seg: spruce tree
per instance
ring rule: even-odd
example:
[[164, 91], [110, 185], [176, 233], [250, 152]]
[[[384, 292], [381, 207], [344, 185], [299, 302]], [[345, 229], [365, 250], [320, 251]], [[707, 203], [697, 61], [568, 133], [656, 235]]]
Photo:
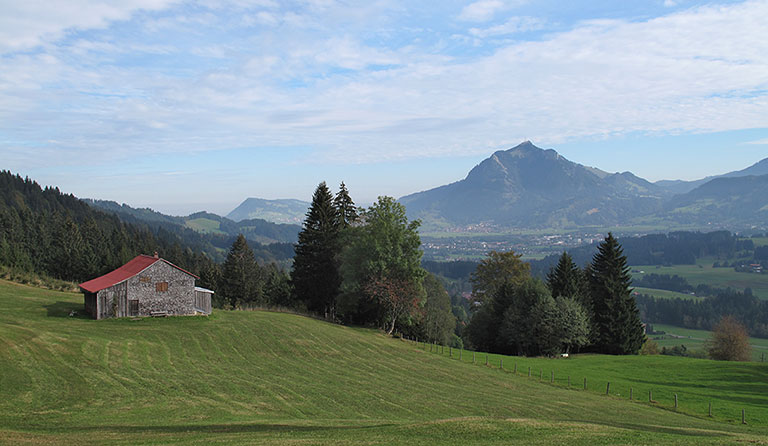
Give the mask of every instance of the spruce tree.
[[232, 308], [236, 308], [248, 303], [262, 304], [260, 269], [255, 260], [254, 254], [243, 235], [239, 234], [232, 246], [223, 265], [220, 283], [220, 292]]
[[564, 251], [559, 260], [557, 265], [547, 274], [547, 285], [553, 297], [571, 297], [580, 300], [583, 288], [582, 283], [583, 279], [581, 270], [575, 265], [570, 255]]
[[337, 209], [333, 206], [333, 197], [325, 182], [321, 182], [316, 189], [302, 229], [298, 236], [298, 243], [295, 248], [295, 254], [291, 278], [296, 299], [304, 302], [309, 310], [335, 319], [335, 311], [336, 299], [339, 293], [340, 279], [338, 269], [339, 236], [340, 232]]
[[594, 346], [598, 352], [610, 354], [636, 354], [641, 348], [645, 338], [636, 303], [631, 294], [631, 281], [630, 270], [620, 245], [610, 232], [605, 240], [601, 242], [589, 268], [589, 282], [591, 298]]
[[333, 203], [336, 210], [338, 223], [341, 228], [345, 228], [358, 218], [357, 209], [349, 194], [349, 192], [343, 180], [340, 185], [340, 188], [334, 199]]

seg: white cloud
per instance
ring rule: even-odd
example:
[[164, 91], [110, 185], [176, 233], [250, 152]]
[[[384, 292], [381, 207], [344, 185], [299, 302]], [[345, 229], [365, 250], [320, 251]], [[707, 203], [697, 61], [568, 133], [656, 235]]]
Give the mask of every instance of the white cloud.
[[763, 138], [763, 139], [746, 142], [745, 144], [756, 145], [768, 145], [768, 138]]
[[0, 54], [10, 51], [24, 50], [61, 37], [67, 30], [104, 28], [111, 22], [128, 19], [136, 10], [160, 10], [171, 4], [173, 0], [125, 0], [107, 4], [98, 0], [71, 0], [61, 1], [27, 0], [0, 0], [0, 35]]
[[[3, 160], [30, 165], [107, 161], [163, 152], [190, 152], [237, 147], [311, 147], [319, 150], [313, 159], [366, 162], [487, 152], [529, 138], [546, 145], [578, 138], [639, 132], [660, 133], [702, 132], [765, 127], [768, 114], [768, 39], [762, 39], [768, 18], [768, 2], [755, 1], [729, 6], [707, 6], [641, 22], [610, 20], [583, 22], [570, 31], [549, 35], [538, 41], [508, 43], [494, 51], [472, 52], [469, 56], [443, 51], [439, 45], [391, 47], [378, 42], [380, 35], [369, 29], [387, 10], [311, 14], [304, 11], [269, 11], [279, 17], [280, 29], [236, 29], [236, 39], [201, 47], [194, 52], [222, 58], [222, 65], [178, 67], [164, 58], [185, 62], [193, 51], [180, 53], [172, 42], [146, 47], [163, 56], [165, 64], [154, 66], [120, 65], [113, 61], [120, 49], [147, 44], [121, 40], [88, 43], [75, 40], [71, 46], [51, 49], [49, 54], [5, 56], [0, 74], [0, 129]], [[500, 35], [540, 24], [523, 16], [474, 32], [479, 36]], [[203, 34], [211, 24], [180, 21], [179, 36]], [[327, 3], [312, 8], [325, 11], [336, 7]]]
[[497, 13], [503, 10], [507, 7], [503, 0], [479, 0], [464, 7], [458, 17], [461, 21], [484, 22], [490, 20]]
[[506, 35], [543, 29], [545, 25], [544, 21], [534, 17], [521, 16], [517, 17], [512, 17], [502, 24], [486, 28], [471, 28], [468, 32], [472, 35], [479, 38], [483, 38]]

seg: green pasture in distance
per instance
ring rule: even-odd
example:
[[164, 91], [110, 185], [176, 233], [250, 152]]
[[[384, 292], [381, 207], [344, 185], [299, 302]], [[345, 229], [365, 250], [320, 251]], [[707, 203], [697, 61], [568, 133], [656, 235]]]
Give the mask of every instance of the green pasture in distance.
[[[706, 350], [706, 341], [711, 338], [711, 331], [682, 328], [664, 324], [658, 324], [652, 323], [654, 331], [664, 331], [665, 335], [647, 335], [652, 339], [661, 347], [672, 347], [681, 345], [685, 345], [689, 350]], [[750, 336], [749, 341], [752, 346], [752, 360], [757, 362], [764, 358], [768, 362], [768, 339], [751, 337]]]
[[684, 278], [693, 286], [701, 284], [724, 288], [730, 287], [740, 291], [748, 287], [752, 289], [753, 294], [761, 299], [768, 299], [768, 274], [760, 274], [734, 271], [733, 267], [717, 268], [712, 267], [713, 259], [707, 259], [705, 263], [700, 263], [696, 265], [678, 265], [668, 266], [646, 265], [631, 265], [632, 270], [643, 270], [644, 274], [632, 273], [634, 280], [638, 281], [643, 275], [653, 273], [658, 274], [677, 275]]
[[639, 294], [643, 294], [650, 295], [657, 298], [661, 298], [668, 299], [675, 298], [695, 300], [700, 300], [703, 298], [701, 297], [685, 293], [676, 292], [672, 291], [649, 288], [639, 287], [633, 287], [634, 291]]
[[[291, 314], [270, 312], [216, 311], [209, 317], [140, 318], [96, 321], [79, 314], [69, 317], [71, 310], [82, 312], [81, 294], [47, 291], [0, 281], [0, 444], [278, 444], [470, 445], [535, 444], [760, 444], [768, 435], [768, 366], [756, 363], [738, 364], [667, 357], [617, 357], [584, 355], [569, 359], [520, 359], [544, 370], [557, 370], [556, 386], [506, 372], [478, 364], [433, 353], [411, 342], [394, 339], [371, 329], [346, 327]], [[629, 402], [625, 390], [628, 383], [637, 384], [638, 400], [646, 386], [652, 386], [657, 403]], [[578, 379], [589, 376], [590, 391], [562, 388], [566, 371]], [[680, 414], [668, 409], [671, 391], [680, 392]], [[714, 419], [701, 415], [701, 403], [713, 400]], [[609, 397], [600, 394], [606, 377], [616, 384]], [[740, 425], [740, 409], [746, 409], [748, 425]]]
[[204, 233], [211, 233], [224, 234], [224, 232], [220, 230], [220, 222], [215, 220], [210, 219], [201, 217], [201, 218], [190, 219], [185, 221], [185, 226], [196, 231]]

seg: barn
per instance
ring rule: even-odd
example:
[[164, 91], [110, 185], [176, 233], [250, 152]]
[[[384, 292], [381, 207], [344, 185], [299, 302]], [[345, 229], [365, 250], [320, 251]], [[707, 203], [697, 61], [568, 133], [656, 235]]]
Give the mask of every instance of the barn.
[[114, 271], [78, 285], [84, 294], [85, 311], [97, 319], [117, 317], [211, 314], [211, 298], [213, 291], [195, 286], [195, 280], [200, 278], [156, 255], [140, 255]]

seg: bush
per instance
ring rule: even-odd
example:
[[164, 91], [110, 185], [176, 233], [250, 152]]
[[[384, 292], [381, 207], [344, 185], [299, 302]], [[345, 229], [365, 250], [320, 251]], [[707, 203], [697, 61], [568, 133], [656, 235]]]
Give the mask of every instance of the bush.
[[741, 361], [749, 361], [751, 357], [751, 347], [749, 343], [749, 338], [745, 326], [732, 316], [723, 316], [713, 330], [712, 337], [708, 342], [707, 349], [711, 358], [718, 360]]

